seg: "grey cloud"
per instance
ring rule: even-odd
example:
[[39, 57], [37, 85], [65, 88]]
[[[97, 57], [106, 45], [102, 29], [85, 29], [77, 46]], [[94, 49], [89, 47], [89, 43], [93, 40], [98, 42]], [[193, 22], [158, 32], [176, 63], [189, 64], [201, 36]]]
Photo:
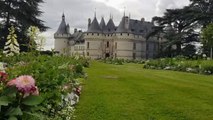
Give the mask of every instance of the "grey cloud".
[[[93, 0], [46, 0], [44, 4], [41, 4], [41, 9], [44, 13], [41, 17], [42, 20], [46, 21], [46, 25], [50, 27], [51, 29], [44, 33], [44, 37], [45, 35], [47, 39], [47, 42], [46, 49], [53, 48], [54, 39], [53, 36], [54, 33], [57, 29], [61, 21], [61, 17], [63, 12], [65, 13], [66, 18], [66, 22], [70, 24], [71, 30], [72, 31], [76, 28], [83, 30], [86, 30], [88, 18], [93, 18], [95, 9], [96, 8], [97, 17], [100, 22], [101, 15], [102, 16], [104, 16], [106, 23], [108, 20], [111, 12], [113, 14], [113, 18], [115, 22], [116, 25], [118, 25], [123, 15], [123, 11], [119, 11], [119, 9], [125, 6], [126, 6], [126, 14], [127, 16], [130, 12], [131, 14], [131, 18], [136, 19], [141, 19], [141, 17], [144, 17], [150, 21], [153, 16], [160, 15], [164, 12], [166, 8], [171, 7], [177, 7], [182, 6], [186, 4], [188, 0], [134, 0], [124, 0], [123, 4], [115, 8], [108, 6], [103, 2], [97, 2]], [[110, 0], [102, 0], [106, 2]]]
[[157, 0], [156, 5], [156, 9], [155, 10], [157, 15], [162, 15], [165, 11], [167, 9], [179, 8], [185, 6], [189, 4], [189, 0]]
[[43, 33], [47, 40], [46, 44], [45, 49], [48, 49], [53, 48], [54, 40], [53, 35], [54, 33], [57, 29], [61, 21], [61, 17], [63, 12], [65, 13], [66, 21], [66, 22], [70, 24], [71, 30], [72, 31], [76, 28], [83, 30], [85, 30], [87, 28], [87, 24], [88, 18], [93, 18], [95, 9], [96, 8], [97, 17], [100, 21], [101, 16], [103, 16], [104, 14], [106, 22], [108, 21], [110, 15], [110, 11], [114, 16], [117, 16], [113, 18], [117, 21], [118, 21], [118, 18], [121, 19], [121, 15], [119, 11], [114, 8], [106, 6], [105, 4], [97, 2], [95, 2], [91, 0], [46, 0], [44, 4], [41, 5], [41, 10], [45, 12], [43, 14], [41, 18], [41, 19], [45, 21], [47, 26], [48, 26], [52, 29], [47, 30], [47, 32]]

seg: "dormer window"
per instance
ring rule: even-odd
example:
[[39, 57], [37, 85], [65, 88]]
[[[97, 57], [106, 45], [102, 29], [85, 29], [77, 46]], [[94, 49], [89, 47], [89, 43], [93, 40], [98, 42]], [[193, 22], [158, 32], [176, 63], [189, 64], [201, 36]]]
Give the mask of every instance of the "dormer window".
[[112, 30], [108, 29], [109, 32]]
[[143, 30], [140, 30], [140, 33], [143, 33]]
[[130, 30], [133, 32], [136, 30], [132, 29]]

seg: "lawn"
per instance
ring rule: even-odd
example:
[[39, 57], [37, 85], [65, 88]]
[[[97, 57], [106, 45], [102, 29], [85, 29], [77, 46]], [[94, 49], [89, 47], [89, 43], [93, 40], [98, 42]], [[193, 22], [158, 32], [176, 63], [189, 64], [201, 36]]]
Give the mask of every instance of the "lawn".
[[76, 120], [213, 120], [213, 76], [209, 76], [187, 73], [171, 71], [155, 70], [151, 70], [143, 69], [141, 64], [133, 64], [117, 65], [107, 64], [99, 62], [92, 62], [91, 67], [86, 69], [88, 74], [88, 78], [85, 82], [82, 95], [80, 99], [80, 103], [77, 105], [76, 116]]

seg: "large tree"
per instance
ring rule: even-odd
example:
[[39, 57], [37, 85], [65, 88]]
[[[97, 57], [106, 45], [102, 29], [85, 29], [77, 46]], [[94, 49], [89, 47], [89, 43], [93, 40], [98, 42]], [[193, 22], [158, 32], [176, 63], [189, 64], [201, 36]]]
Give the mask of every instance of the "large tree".
[[210, 24], [207, 26], [205, 26], [207, 27], [202, 30], [202, 35], [201, 33], [202, 36], [203, 44], [208, 47], [210, 48], [210, 56], [211, 60], [213, 56], [212, 57], [213, 53], [213, 23], [211, 24]]
[[26, 34], [27, 29], [31, 26], [37, 26], [41, 31], [45, 31], [47, 28], [43, 23], [45, 22], [41, 20], [40, 21], [39, 17], [42, 13], [39, 8], [40, 3], [43, 3], [43, 0], [0, 0], [0, 17], [2, 20], [1, 22], [2, 26], [0, 29], [0, 37], [1, 35], [0, 42], [0, 49], [2, 49], [6, 41], [6, 37], [8, 34], [9, 33], [8, 28], [11, 28], [9, 27], [13, 26], [16, 28], [16, 32], [18, 41], [21, 46], [21, 50], [27, 50], [27, 44], [29, 43], [29, 39]]
[[154, 16], [153, 21], [157, 26], [154, 31], [149, 35], [155, 35], [160, 33], [163, 34], [164, 38], [168, 39], [167, 40], [164, 44], [165, 49], [169, 48], [170, 49], [173, 47], [171, 46], [175, 46], [175, 55], [180, 55], [182, 51], [182, 47], [185, 43], [189, 43], [193, 41], [196, 41], [197, 35], [194, 29], [196, 25], [196, 22], [192, 19], [190, 18], [184, 13], [192, 11], [187, 7], [186, 7], [182, 9], [167, 9], [163, 16], [161, 17], [155, 17]]
[[198, 24], [205, 28], [208, 24], [213, 23], [213, 0], [190, 0], [191, 3], [190, 3], [189, 7], [191, 8], [191, 12], [185, 14], [190, 17], [188, 18], [195, 19], [193, 20], [197, 21]]

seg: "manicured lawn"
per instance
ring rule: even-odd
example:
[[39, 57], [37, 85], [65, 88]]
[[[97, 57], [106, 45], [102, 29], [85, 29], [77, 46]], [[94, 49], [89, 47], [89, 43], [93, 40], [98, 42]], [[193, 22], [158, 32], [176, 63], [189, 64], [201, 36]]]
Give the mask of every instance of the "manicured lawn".
[[89, 74], [88, 78], [85, 82], [82, 95], [80, 99], [80, 102], [77, 106], [76, 114], [77, 120], [213, 120], [213, 76], [198, 75], [196, 74], [169, 71], [151, 70], [143, 69], [142, 65], [136, 64], [116, 65], [106, 64], [98, 62], [92, 62], [91, 67], [85, 71]]

